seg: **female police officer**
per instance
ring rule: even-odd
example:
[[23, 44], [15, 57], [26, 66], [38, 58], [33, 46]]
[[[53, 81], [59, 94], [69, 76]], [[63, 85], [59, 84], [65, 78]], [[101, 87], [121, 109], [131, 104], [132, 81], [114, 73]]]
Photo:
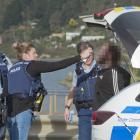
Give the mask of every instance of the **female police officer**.
[[32, 94], [33, 89], [33, 84], [35, 80], [37, 80], [41, 73], [54, 71], [60, 69], [64, 68], [78, 61], [79, 61], [79, 56], [75, 56], [75, 57], [63, 60], [56, 62], [50, 62], [38, 61], [36, 60], [38, 55], [33, 45], [29, 43], [15, 43], [13, 47], [17, 52], [17, 56], [18, 60], [11, 68], [8, 73], [8, 90], [9, 94], [8, 99], [8, 127], [10, 135], [10, 140], [27, 140], [28, 136], [29, 129], [31, 125], [32, 115], [32, 107], [33, 97], [32, 99], [33, 93]]

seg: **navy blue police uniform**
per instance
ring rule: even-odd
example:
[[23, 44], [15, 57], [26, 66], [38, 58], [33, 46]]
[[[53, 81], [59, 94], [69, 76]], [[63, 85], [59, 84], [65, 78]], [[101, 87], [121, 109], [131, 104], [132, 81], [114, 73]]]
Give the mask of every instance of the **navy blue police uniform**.
[[[15, 63], [11, 69], [9, 70], [8, 77], [8, 85], [9, 98], [13, 96], [13, 97], [17, 97], [19, 99], [25, 99], [26, 104], [22, 106], [22, 110], [21, 108], [14, 110], [13, 111], [14, 114], [13, 115], [10, 108], [8, 109], [11, 115], [13, 116], [27, 109], [33, 109], [34, 105], [35, 104], [33, 104], [36, 97], [36, 94], [42, 90], [47, 93], [45, 90], [45, 89], [42, 82], [41, 81], [41, 77], [39, 74], [37, 77], [33, 77], [28, 74], [26, 70], [28, 65], [29, 65], [30, 61], [20, 61], [16, 63]], [[12, 101], [10, 98], [9, 102]]]
[[[38, 97], [38, 92], [46, 92], [44, 87], [42, 83], [41, 82], [41, 73], [43, 73], [53, 71], [64, 68], [74, 63], [79, 61], [79, 56], [74, 57], [62, 60], [55, 62], [35, 61], [36, 60], [28, 61], [22, 61], [24, 60], [19, 61], [13, 65], [10, 69], [8, 73], [8, 95], [8, 115], [7, 124], [10, 136], [10, 140], [27, 140], [30, 127], [31, 127], [32, 115], [32, 111], [34, 107], [38, 107], [38, 105], [36, 106], [34, 105], [36, 97]], [[40, 99], [40, 96], [39, 98], [39, 102], [42, 97], [42, 95]]]
[[98, 70], [99, 68], [95, 61], [93, 61], [93, 63], [92, 67], [89, 72], [85, 72], [82, 66], [82, 63], [77, 64], [75, 72], [76, 72], [77, 77], [77, 81], [76, 85], [73, 90], [74, 94], [74, 100], [73, 100], [77, 110], [78, 114], [79, 122], [78, 120], [79, 132], [79, 140], [91, 140], [91, 136], [92, 128], [91, 120], [93, 109], [93, 107], [95, 88], [96, 79], [98, 74]]
[[[10, 138], [11, 140], [20, 139], [24, 139], [24, 140], [28, 138], [28, 133], [31, 125], [32, 117], [32, 110], [34, 109], [34, 105], [37, 93], [41, 91], [43, 89], [44, 91], [44, 87], [41, 81], [41, 79], [40, 75], [33, 77], [26, 72], [27, 68], [30, 63], [30, 61], [20, 61], [16, 63], [15, 63], [10, 69], [8, 73], [8, 94], [9, 92], [8, 99], [8, 127], [10, 132]], [[18, 121], [18, 125], [16, 126], [13, 122], [17, 123], [15, 122]], [[12, 131], [16, 131], [14, 132], [12, 133]], [[21, 131], [21, 132], [17, 132], [19, 131]]]

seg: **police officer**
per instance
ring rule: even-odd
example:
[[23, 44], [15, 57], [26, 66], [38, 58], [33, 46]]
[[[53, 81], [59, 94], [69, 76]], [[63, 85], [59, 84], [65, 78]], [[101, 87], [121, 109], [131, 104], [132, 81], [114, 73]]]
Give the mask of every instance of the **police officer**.
[[40, 86], [36, 85], [37, 86], [33, 85], [37, 83], [40, 85], [40, 74], [42, 73], [49, 72], [64, 68], [75, 63], [79, 61], [79, 56], [77, 56], [63, 60], [57, 62], [53, 62], [39, 61], [36, 60], [38, 56], [36, 50], [32, 44], [25, 42], [21, 43], [14, 43], [13, 47], [17, 52], [17, 56], [18, 60], [10, 69], [8, 73], [8, 93], [9, 91], [8, 100], [8, 120], [7, 118], [8, 124], [8, 128], [10, 136], [10, 140], [27, 140], [28, 138], [28, 134], [31, 124], [32, 116], [32, 112], [34, 97], [36, 93], [34, 87], [36, 87], [40, 88]]
[[98, 67], [95, 60], [94, 61], [94, 56], [93, 47], [90, 43], [86, 42], [82, 42], [77, 45], [77, 52], [80, 54], [81, 58], [81, 62], [76, 64], [76, 69], [73, 75], [73, 80], [71, 93], [68, 95], [68, 99], [66, 103], [65, 108], [64, 116], [66, 121], [70, 120], [69, 119], [69, 111], [72, 104], [73, 103], [75, 104], [78, 114], [78, 118], [79, 118], [78, 122], [79, 140], [91, 140], [92, 125], [91, 120], [92, 114], [93, 96], [95, 88], [94, 87], [96, 80], [96, 79], [98, 72]]
[[5, 136], [6, 128], [6, 118], [7, 112], [6, 101], [6, 97], [8, 93], [7, 76], [8, 69], [12, 66], [12, 64], [10, 60], [4, 53], [0, 53], [0, 140], [4, 140]]

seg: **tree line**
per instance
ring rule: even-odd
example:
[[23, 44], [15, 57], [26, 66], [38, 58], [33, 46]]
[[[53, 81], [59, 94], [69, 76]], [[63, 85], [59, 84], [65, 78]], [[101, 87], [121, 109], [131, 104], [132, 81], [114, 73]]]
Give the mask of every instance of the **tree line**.
[[36, 24], [35, 28], [32, 29], [32, 36], [35, 37], [39, 37], [48, 35], [53, 32], [60, 32], [63, 27], [68, 24], [68, 22], [71, 18], [76, 19], [78, 19], [80, 15], [91, 14], [93, 10], [98, 11], [107, 8], [112, 7], [114, 3], [116, 3], [121, 6], [126, 5], [140, 5], [140, 1], [136, 0], [124, 0], [126, 1], [118, 0], [100, 0], [102, 1], [96, 0], [0, 0], [0, 33], [2, 33], [6, 30], [10, 29], [14, 26], [17, 26], [21, 24], [34, 23]]

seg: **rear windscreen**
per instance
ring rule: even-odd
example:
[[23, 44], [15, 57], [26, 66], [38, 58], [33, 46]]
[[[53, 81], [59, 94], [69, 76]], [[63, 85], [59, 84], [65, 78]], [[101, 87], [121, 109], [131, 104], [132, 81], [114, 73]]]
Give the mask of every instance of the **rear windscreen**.
[[137, 12], [133, 12], [125, 13], [117, 18], [112, 24], [112, 27], [116, 29], [117, 31], [121, 26], [121, 29], [126, 30], [126, 32], [130, 33], [131, 37], [132, 35], [134, 39], [139, 43], [140, 43], [140, 11], [135, 11]]

